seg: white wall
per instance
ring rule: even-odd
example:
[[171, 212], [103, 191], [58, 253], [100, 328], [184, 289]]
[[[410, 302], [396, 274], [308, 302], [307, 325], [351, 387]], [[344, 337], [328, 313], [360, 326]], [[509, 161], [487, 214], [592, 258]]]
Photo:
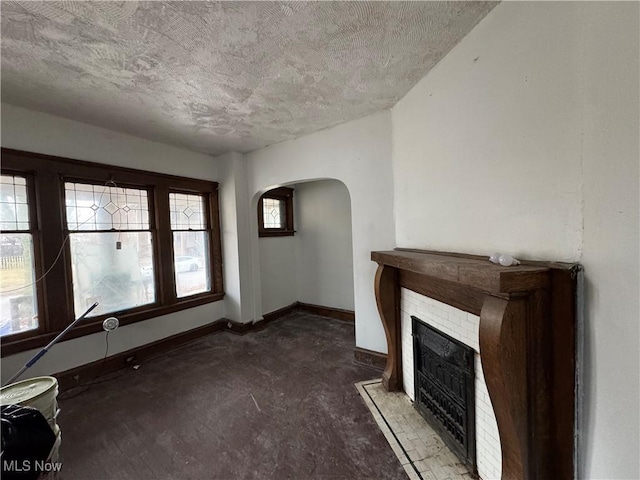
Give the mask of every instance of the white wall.
[[580, 103], [576, 62], [580, 52], [575, 17], [578, 5], [554, 3], [531, 5], [525, 3], [500, 5], [490, 14], [393, 108], [393, 144], [396, 227], [398, 246], [485, 254], [495, 250], [525, 257], [577, 260], [581, 234], [580, 203]]
[[393, 160], [397, 246], [487, 254], [496, 250], [527, 258], [584, 262], [587, 284], [585, 356], [585, 399], [581, 408], [579, 478], [640, 479], [638, 460], [639, 440], [639, 269], [638, 116], [639, 3], [613, 2], [505, 2], [497, 7], [393, 108]]
[[169, 145], [151, 141], [55, 116], [2, 103], [0, 112], [1, 116], [1, 141], [3, 147], [45, 154], [132, 168], [145, 169], [151, 171], [214, 181], [218, 181], [218, 167], [212, 156], [187, 150]]
[[585, 17], [584, 54], [581, 76], [584, 80], [583, 143], [582, 147], [584, 203], [583, 216], [584, 226], [582, 262], [586, 273], [585, 395], [582, 427], [580, 432], [585, 478], [640, 478], [639, 456], [640, 446], [640, 378], [639, 237], [640, 200], [639, 185], [640, 168], [639, 125], [640, 109], [639, 104], [640, 4], [635, 2], [615, 5], [591, 4]]
[[250, 248], [249, 222], [255, 217], [249, 215], [249, 210], [247, 196], [247, 169], [242, 154], [236, 152], [232, 152], [215, 158], [220, 171], [219, 192], [223, 254], [223, 272], [225, 296], [224, 302], [225, 308], [225, 317], [231, 320], [243, 323], [252, 321], [253, 290], [251, 280], [253, 266]]
[[[216, 161], [210, 156], [146, 140], [33, 111], [2, 104], [2, 146], [22, 150], [135, 168], [217, 181], [218, 173]], [[125, 326], [110, 334], [109, 351], [111, 355], [207, 324], [224, 316], [223, 302], [217, 302]], [[59, 372], [100, 359], [104, 354], [104, 333], [98, 333], [60, 343], [30, 370], [30, 375], [41, 375]], [[19, 369], [37, 350], [33, 350], [2, 358], [2, 378], [6, 378]]]
[[[223, 317], [223, 302], [218, 302], [211, 304], [203, 305], [176, 313], [162, 316], [121, 327], [109, 335], [109, 356], [125, 351], [186, 331], [205, 325]], [[65, 341], [58, 344], [53, 348], [20, 379], [57, 373], [102, 359], [105, 353], [105, 333], [101, 332]], [[35, 349], [2, 358], [1, 364], [2, 378], [3, 383], [23, 366], [39, 349]]]
[[[249, 191], [252, 198], [251, 210], [257, 208], [257, 194], [276, 186], [320, 179], [337, 179], [346, 185], [351, 199], [353, 260], [354, 274], [354, 303], [356, 318], [356, 344], [361, 347], [382, 352], [386, 352], [386, 342], [383, 328], [379, 318], [374, 296], [373, 286], [376, 264], [370, 260], [370, 251], [394, 248], [395, 241], [393, 214], [393, 191], [391, 162], [390, 113], [386, 111], [303, 137], [254, 151], [246, 155], [249, 171]], [[252, 252], [260, 253], [257, 225], [252, 225]], [[262, 308], [260, 296], [256, 296], [254, 314], [257, 318], [266, 310]], [[254, 291], [261, 292], [261, 281], [259, 272], [254, 272]]]
[[262, 313], [269, 313], [292, 304], [299, 300], [296, 280], [297, 274], [296, 237], [286, 236], [288, 237], [259, 237], [259, 251], [262, 309]]
[[295, 200], [296, 256], [296, 281], [299, 301], [310, 304], [354, 310], [354, 286], [350, 196], [345, 185], [335, 179], [304, 183], [295, 185]]

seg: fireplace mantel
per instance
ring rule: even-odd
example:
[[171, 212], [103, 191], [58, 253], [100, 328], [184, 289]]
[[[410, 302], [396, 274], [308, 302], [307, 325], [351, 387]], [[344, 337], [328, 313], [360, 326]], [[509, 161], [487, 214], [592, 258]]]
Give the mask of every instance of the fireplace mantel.
[[379, 264], [375, 279], [375, 291], [378, 308], [387, 338], [387, 363], [383, 376], [383, 384], [389, 391], [402, 390], [402, 357], [400, 335], [400, 288], [403, 287], [480, 316], [480, 354], [485, 378], [497, 421], [502, 452], [502, 479], [573, 480], [575, 353], [575, 269], [573, 265], [556, 263], [532, 262], [516, 266], [504, 267], [490, 263], [487, 258], [463, 254], [397, 249], [372, 252], [371, 259]]

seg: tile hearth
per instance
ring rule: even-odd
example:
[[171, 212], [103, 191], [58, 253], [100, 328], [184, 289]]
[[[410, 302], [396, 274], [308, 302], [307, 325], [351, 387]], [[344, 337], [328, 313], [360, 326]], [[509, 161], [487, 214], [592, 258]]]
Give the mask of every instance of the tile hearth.
[[406, 472], [409, 478], [413, 480], [465, 480], [474, 478], [465, 465], [461, 463], [414, 407], [408, 396], [403, 392], [387, 392], [379, 379], [356, 383], [356, 387], [390, 445]]

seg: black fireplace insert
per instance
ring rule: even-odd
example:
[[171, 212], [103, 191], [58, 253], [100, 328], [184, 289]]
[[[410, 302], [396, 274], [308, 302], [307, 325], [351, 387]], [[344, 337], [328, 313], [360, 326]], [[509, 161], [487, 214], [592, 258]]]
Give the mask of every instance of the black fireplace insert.
[[412, 315], [412, 330], [414, 353], [415, 407], [462, 462], [466, 464], [474, 474], [477, 473], [476, 464], [475, 405], [475, 383], [474, 350]]

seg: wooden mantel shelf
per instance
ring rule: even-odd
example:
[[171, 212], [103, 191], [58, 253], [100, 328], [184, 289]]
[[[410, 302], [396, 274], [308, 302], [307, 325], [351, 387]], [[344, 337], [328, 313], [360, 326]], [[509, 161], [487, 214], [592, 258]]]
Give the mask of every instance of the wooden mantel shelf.
[[402, 355], [400, 305], [401, 287], [411, 290], [480, 316], [479, 345], [483, 371], [498, 425], [502, 454], [502, 479], [533, 480], [573, 480], [575, 353], [575, 278], [573, 265], [548, 262], [532, 262], [518, 266], [504, 267], [490, 263], [487, 258], [463, 254], [397, 249], [392, 251], [376, 251], [371, 253], [371, 259], [379, 264], [375, 280], [376, 301], [387, 338], [387, 363], [383, 376], [383, 383], [388, 390], [402, 390]]
[[488, 293], [513, 293], [529, 291], [538, 288], [546, 288], [549, 284], [548, 267], [523, 265], [505, 267], [491, 263], [487, 259], [474, 256], [460, 256], [443, 253], [431, 252], [420, 252], [400, 249], [391, 251], [376, 251], [371, 253], [372, 260], [380, 264], [415, 273], [476, 288]]

